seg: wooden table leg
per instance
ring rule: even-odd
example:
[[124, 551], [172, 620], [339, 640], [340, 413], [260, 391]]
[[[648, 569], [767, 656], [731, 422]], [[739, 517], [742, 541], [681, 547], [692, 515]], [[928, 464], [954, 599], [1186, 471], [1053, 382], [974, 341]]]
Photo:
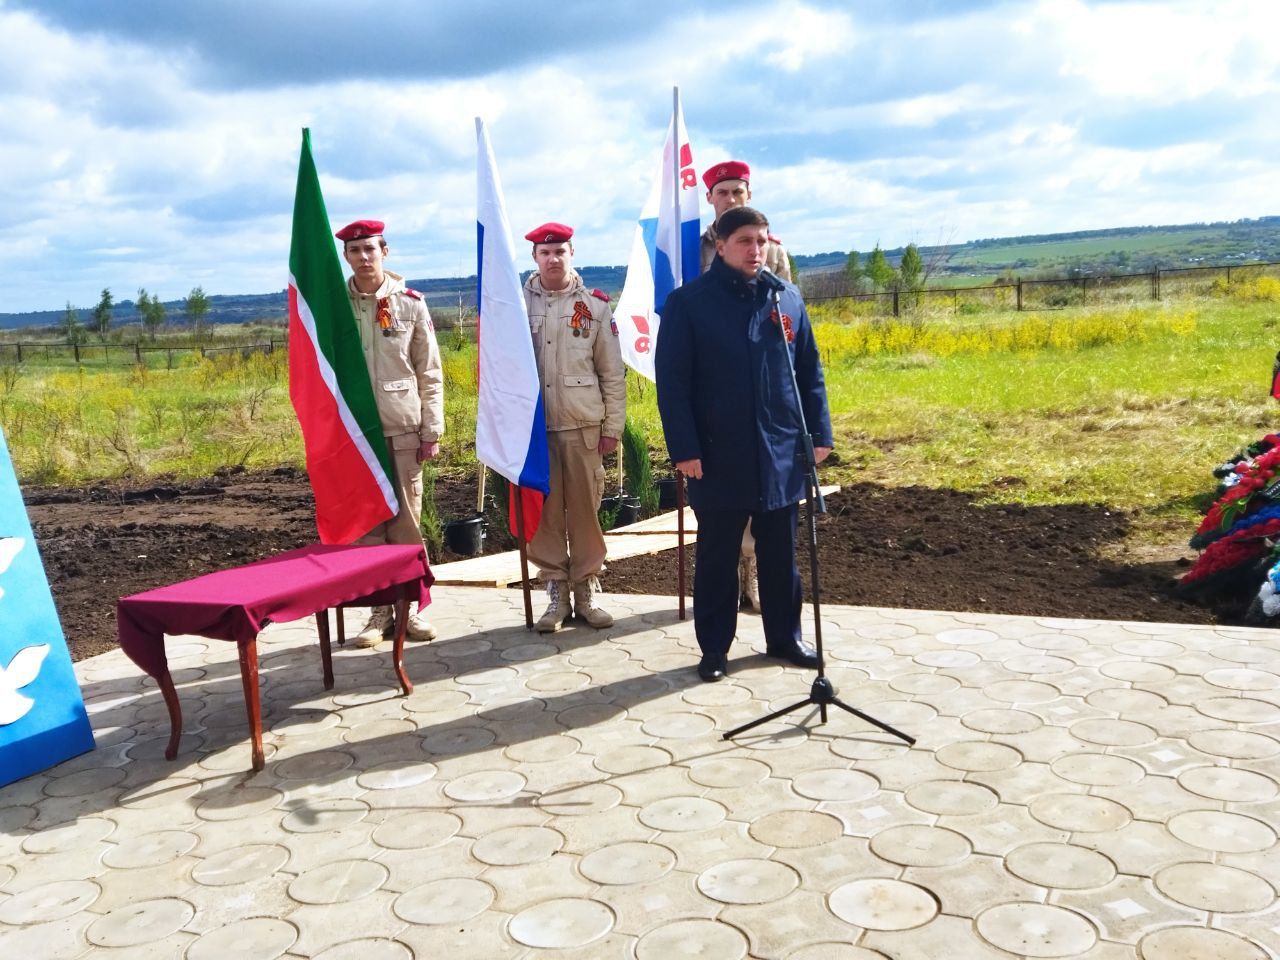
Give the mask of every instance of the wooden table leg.
[[242, 679], [252, 743], [252, 766], [255, 771], [261, 771], [265, 766], [262, 732], [256, 642], [256, 637], [238, 645]]
[[335, 616], [337, 628], [337, 638], [339, 646], [345, 646], [345, 627], [344, 608], [340, 605], [335, 608]]
[[405, 696], [412, 694], [413, 686], [406, 673], [403, 661], [403, 651], [408, 619], [409, 601], [407, 590], [402, 584], [398, 590], [397, 598], [395, 604], [395, 637], [393, 647], [393, 665]]
[[163, 696], [169, 715], [171, 730], [169, 742], [165, 751], [165, 759], [171, 761], [176, 758], [183, 728], [183, 721], [179, 702], [170, 672], [165, 668], [162, 673], [155, 678]]
[[[324, 690], [330, 690], [334, 687], [328, 609], [317, 611], [316, 620], [320, 643], [323, 673]], [[339, 609], [338, 622], [341, 623], [341, 613]]]

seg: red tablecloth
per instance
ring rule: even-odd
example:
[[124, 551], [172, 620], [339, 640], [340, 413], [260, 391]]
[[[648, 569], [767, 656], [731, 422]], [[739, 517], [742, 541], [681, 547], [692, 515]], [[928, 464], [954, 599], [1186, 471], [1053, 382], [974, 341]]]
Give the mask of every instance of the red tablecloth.
[[164, 634], [189, 634], [239, 642], [252, 640], [267, 623], [295, 620], [341, 604], [370, 605], [393, 603], [400, 584], [408, 585], [409, 598], [424, 606], [430, 602], [429, 588], [434, 579], [422, 547], [400, 545], [350, 546], [314, 545], [280, 554], [248, 565], [222, 571], [120, 599], [117, 605], [118, 636], [123, 651], [146, 672], [154, 677], [167, 670]]

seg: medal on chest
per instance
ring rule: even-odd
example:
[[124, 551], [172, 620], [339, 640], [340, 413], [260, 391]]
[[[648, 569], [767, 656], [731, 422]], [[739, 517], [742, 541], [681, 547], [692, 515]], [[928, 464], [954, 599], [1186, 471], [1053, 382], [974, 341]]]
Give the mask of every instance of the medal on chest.
[[577, 300], [574, 304], [573, 314], [569, 320], [569, 324], [575, 337], [589, 336], [592, 321], [592, 317], [589, 306], [581, 300]]
[[378, 299], [376, 317], [378, 325], [384, 337], [388, 337], [392, 335], [393, 329], [393, 321], [390, 308], [390, 297], [383, 297]]

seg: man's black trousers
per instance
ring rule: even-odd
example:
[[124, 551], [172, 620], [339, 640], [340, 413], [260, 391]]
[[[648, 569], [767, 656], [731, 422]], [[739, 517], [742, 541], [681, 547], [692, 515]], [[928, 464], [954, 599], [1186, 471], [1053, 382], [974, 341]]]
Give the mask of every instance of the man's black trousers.
[[722, 510], [695, 510], [698, 522], [694, 584], [694, 616], [696, 636], [703, 654], [727, 654], [736, 630], [740, 594], [738, 564], [743, 531], [749, 517], [755, 539], [762, 622], [769, 651], [787, 654], [800, 641], [801, 582], [795, 559], [795, 542], [798, 508], [794, 505], [772, 511]]

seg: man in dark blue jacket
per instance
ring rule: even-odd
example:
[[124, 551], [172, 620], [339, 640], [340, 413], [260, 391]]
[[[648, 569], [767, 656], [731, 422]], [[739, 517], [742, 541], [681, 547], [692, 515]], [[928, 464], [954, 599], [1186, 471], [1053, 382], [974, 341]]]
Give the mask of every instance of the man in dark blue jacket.
[[[689, 499], [698, 519], [694, 599], [695, 631], [703, 654], [697, 670], [703, 681], [721, 680], [727, 671], [727, 653], [735, 633], [738, 605], [737, 561], [743, 528], [750, 518], [757, 545], [762, 616], [768, 654], [800, 666], [817, 667], [816, 654], [800, 640], [801, 584], [794, 551], [798, 502], [808, 493], [801, 423], [784, 348], [791, 352], [805, 418], [813, 438], [817, 462], [824, 460], [834, 445], [821, 364], [803, 301], [794, 285], [759, 278], [769, 241], [767, 218], [750, 207], [728, 209], [716, 223], [716, 257], [707, 272], [673, 291], [663, 306], [655, 359], [659, 408], [670, 456], [689, 481]], [[781, 283], [779, 311], [775, 311], [770, 283]]]

